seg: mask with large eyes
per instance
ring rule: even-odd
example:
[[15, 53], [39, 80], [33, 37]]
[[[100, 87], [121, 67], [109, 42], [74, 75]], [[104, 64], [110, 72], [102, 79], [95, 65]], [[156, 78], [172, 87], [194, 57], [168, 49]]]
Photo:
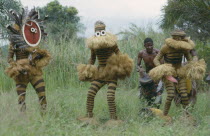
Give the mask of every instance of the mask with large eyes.
[[41, 31], [39, 25], [36, 21], [30, 20], [31, 21], [27, 21], [23, 26], [23, 31], [22, 29], [23, 33], [23, 36], [26, 43], [30, 46], [36, 46], [40, 43], [41, 37]]
[[104, 30], [100, 31], [96, 31], [95, 34], [96, 37], [103, 36], [107, 35], [106, 34], [106, 31]]

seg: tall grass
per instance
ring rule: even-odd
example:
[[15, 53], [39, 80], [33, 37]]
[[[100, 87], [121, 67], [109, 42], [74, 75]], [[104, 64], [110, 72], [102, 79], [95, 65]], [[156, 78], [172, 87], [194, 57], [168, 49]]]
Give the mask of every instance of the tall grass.
[[[90, 51], [85, 45], [85, 40], [81, 38], [82, 39], [72, 38], [74, 39], [64, 40], [61, 36], [59, 40], [55, 40], [50, 35], [47, 40], [41, 43], [41, 48], [45, 48], [50, 52], [52, 56], [52, 60], [50, 64], [44, 69], [44, 77], [46, 84], [47, 90], [52, 91], [58, 88], [63, 88], [76, 87], [81, 86], [81, 87], [89, 85], [88, 83], [80, 82], [78, 79], [76, 69], [77, 64], [83, 63], [87, 63], [90, 57]], [[154, 47], [160, 49], [163, 44], [165, 38], [169, 37], [169, 33], [157, 32], [150, 26], [144, 27], [146, 28], [141, 28], [133, 24], [131, 24], [130, 28], [119, 33], [118, 36], [119, 37], [118, 44], [120, 51], [129, 55], [134, 61], [136, 67], [138, 51], [144, 49], [143, 42], [146, 37], [151, 37], [154, 42]], [[1, 62], [0, 73], [0, 91], [8, 91], [14, 88], [14, 82], [5, 75], [4, 72], [5, 68], [9, 65], [6, 63], [7, 58], [8, 47], [4, 47], [3, 52], [3, 56], [0, 61]], [[138, 84], [138, 73], [136, 72], [136, 68], [134, 68], [133, 72], [130, 77], [123, 81], [119, 81], [119, 86], [124, 87], [128, 90], [130, 89], [137, 88]], [[209, 65], [208, 58], [208, 45], [204, 46], [201, 42], [197, 42], [197, 46], [196, 47], [198, 51], [199, 56], [204, 57]]]
[[[62, 39], [62, 37], [60, 37], [59, 41], [55, 40], [48, 36], [48, 40], [42, 43], [40, 47], [45, 48], [50, 52], [52, 56], [52, 60], [50, 64], [44, 69], [44, 78], [46, 82], [49, 91], [53, 90], [57, 88], [65, 88], [81, 86], [85, 86], [88, 84], [79, 81], [77, 77], [76, 65], [80, 63], [87, 63], [90, 56], [90, 51], [85, 45], [85, 40], [81, 40], [73, 39], [67, 41]], [[130, 33], [132, 33], [132, 30], [136, 29], [135, 33], [132, 37], [122, 38], [127, 35], [123, 32], [119, 34], [119, 37], [123, 37], [118, 41], [118, 45], [121, 52], [129, 54], [130, 57], [134, 59], [136, 66], [137, 55], [139, 51], [143, 49], [143, 40], [147, 37], [151, 37], [154, 41], [155, 47], [158, 48], [162, 45], [166, 37], [164, 33], [159, 32], [155, 32], [152, 28], [148, 28], [148, 30], [145, 30], [137, 28], [131, 28]], [[6, 66], [6, 59], [7, 53], [4, 53], [3, 59], [2, 57], [4, 67], [0, 67], [1, 73], [0, 80], [3, 82], [0, 82], [0, 90], [6, 91], [11, 90], [12, 86], [14, 85], [13, 81], [8, 78], [3, 72]], [[132, 88], [136, 88], [138, 85], [138, 74], [135, 69], [134, 70], [130, 78], [128, 78], [124, 81], [120, 81], [119, 85], [122, 85], [128, 89]]]

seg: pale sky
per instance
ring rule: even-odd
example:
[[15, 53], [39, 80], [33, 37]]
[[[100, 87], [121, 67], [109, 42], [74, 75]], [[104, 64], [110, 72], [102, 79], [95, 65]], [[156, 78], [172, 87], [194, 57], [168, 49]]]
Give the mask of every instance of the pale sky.
[[[77, 8], [79, 12], [79, 16], [82, 17], [81, 22], [85, 25], [86, 29], [85, 34], [80, 35], [87, 36], [93, 35], [94, 28], [93, 28], [95, 21], [100, 20], [104, 21], [107, 27], [107, 31], [111, 31], [112, 33], [116, 33], [120, 31], [129, 27], [130, 23], [133, 23], [141, 27], [145, 27], [150, 24], [152, 24], [156, 29], [157, 27], [157, 22], [159, 21], [161, 14], [161, 10], [162, 6], [166, 5], [167, 1], [168, 0], [58, 0], [62, 5], [67, 6], [73, 6]], [[19, 0], [22, 2], [23, 6], [27, 6], [30, 8], [39, 6], [40, 7], [44, 6], [48, 3], [54, 0]]]

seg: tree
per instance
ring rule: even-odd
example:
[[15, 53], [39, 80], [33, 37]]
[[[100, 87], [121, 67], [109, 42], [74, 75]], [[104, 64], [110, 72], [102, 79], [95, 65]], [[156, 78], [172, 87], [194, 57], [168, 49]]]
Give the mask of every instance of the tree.
[[194, 38], [204, 42], [204, 43], [209, 39], [210, 39], [210, 1], [208, 0], [168, 0], [168, 5], [164, 6], [162, 10], [164, 14], [160, 23], [161, 28], [165, 30], [171, 29], [180, 29], [185, 30], [188, 34], [189, 32], [190, 36]]
[[81, 17], [77, 16], [78, 12], [76, 8], [74, 7], [63, 6], [56, 0], [54, 0], [46, 5], [45, 7], [39, 8], [40, 13], [42, 13], [42, 17], [44, 15], [48, 15], [49, 17], [49, 19], [45, 22], [47, 22], [46, 27], [47, 25], [47, 31], [53, 38], [54, 39], [59, 41], [58, 39], [61, 37], [67, 40], [75, 36], [80, 29], [81, 25], [82, 26], [79, 22]]
[[0, 0], [0, 21], [1, 19], [0, 24], [0, 35], [3, 37], [7, 37], [7, 33], [6, 26], [9, 22], [10, 24], [10, 18], [8, 17], [8, 13], [10, 9], [14, 9], [14, 10], [19, 12], [20, 11], [22, 6], [20, 0]]

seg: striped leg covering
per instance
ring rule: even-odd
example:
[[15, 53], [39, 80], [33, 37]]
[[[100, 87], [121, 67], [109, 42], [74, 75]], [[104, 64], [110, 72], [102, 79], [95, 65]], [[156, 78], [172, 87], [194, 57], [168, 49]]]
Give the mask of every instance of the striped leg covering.
[[36, 91], [37, 94], [39, 98], [39, 102], [41, 106], [41, 110], [46, 110], [47, 103], [46, 99], [45, 90], [45, 84], [42, 76], [34, 76], [33, 78], [32, 76], [31, 83]]
[[166, 81], [165, 85], [166, 87], [167, 95], [164, 109], [163, 114], [166, 116], [168, 114], [171, 104], [172, 101], [175, 95], [175, 87], [174, 83], [170, 82], [171, 81]]
[[111, 119], [117, 119], [116, 112], [115, 96], [115, 93], [117, 85], [117, 81], [115, 80], [111, 81], [108, 81], [108, 85], [107, 98], [109, 108], [110, 116]]
[[21, 105], [20, 110], [22, 112], [24, 112], [26, 109], [26, 105], [25, 100], [26, 90], [28, 82], [16, 82], [16, 90], [19, 97], [18, 100], [18, 104]]
[[86, 111], [87, 109], [87, 117], [91, 117], [89, 118], [93, 117], [93, 113], [94, 101], [95, 96], [99, 90], [99, 89], [105, 85], [105, 83], [106, 82], [97, 80], [92, 82], [91, 83], [91, 87], [89, 89], [87, 96]]
[[188, 106], [189, 102], [189, 98], [187, 92], [187, 90], [186, 79], [181, 79], [178, 84], [179, 94], [180, 92], [181, 98], [181, 102], [183, 106], [183, 108], [186, 108]]

